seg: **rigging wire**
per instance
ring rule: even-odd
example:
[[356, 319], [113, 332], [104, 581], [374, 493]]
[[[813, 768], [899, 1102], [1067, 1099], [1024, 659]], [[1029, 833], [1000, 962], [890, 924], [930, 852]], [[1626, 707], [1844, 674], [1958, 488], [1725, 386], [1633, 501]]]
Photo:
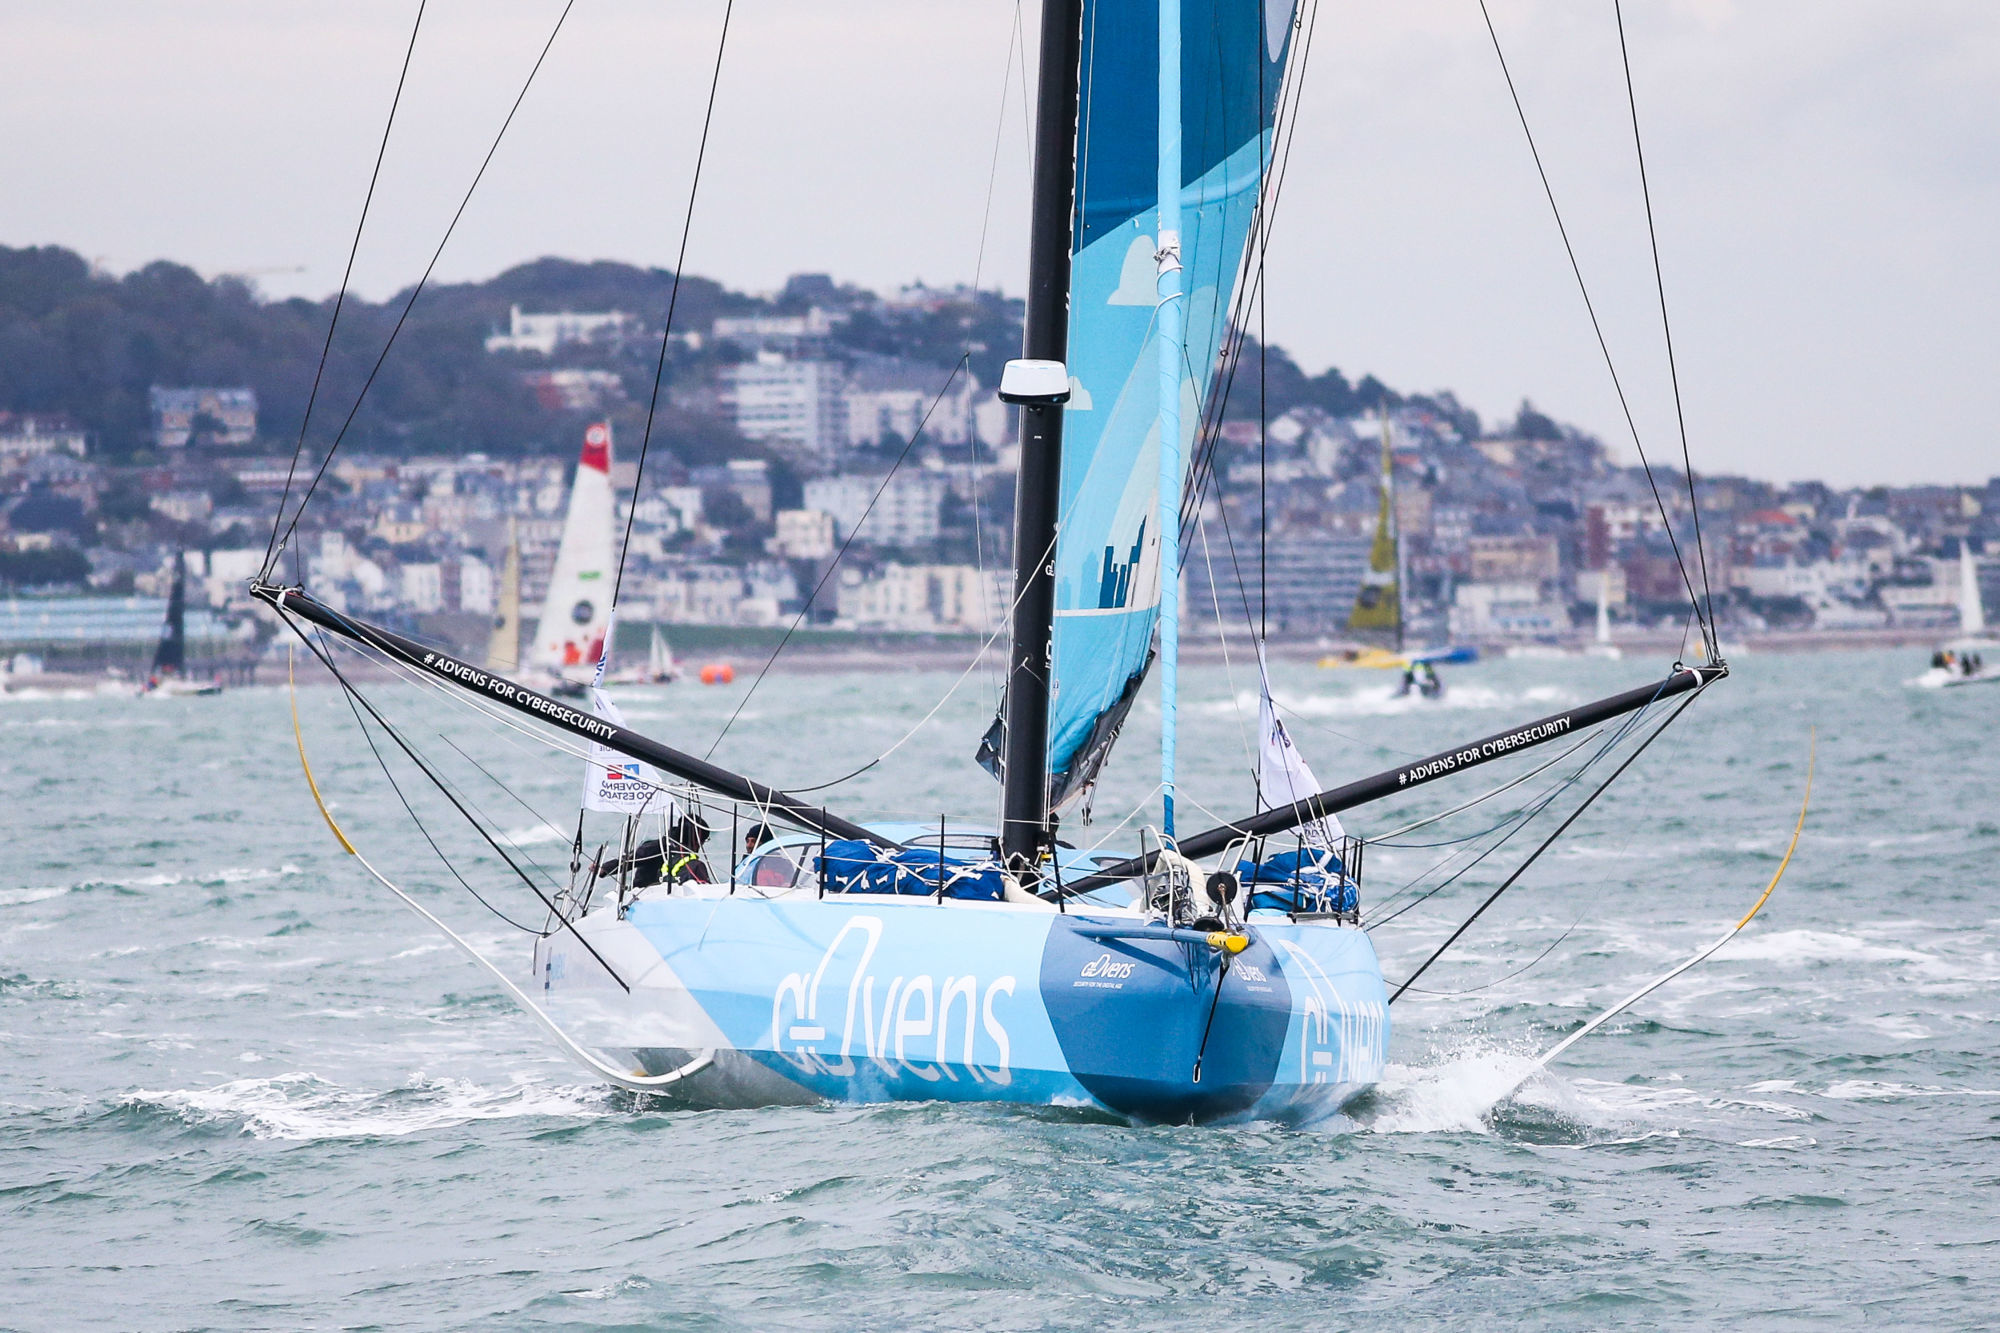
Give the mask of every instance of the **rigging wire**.
[[1539, 965], [1579, 927], [1584, 919], [1584, 915], [1579, 915], [1570, 927], [1565, 930], [1532, 960], [1511, 972], [1480, 985], [1460, 990], [1440, 991], [1414, 987], [1408, 987], [1411, 993], [1429, 997], [1444, 998], [1460, 997], [1485, 991], [1523, 974]]
[[1007, 609], [1007, 614], [1000, 618], [994, 630], [978, 648], [966, 667], [926, 714], [899, 739], [868, 762], [838, 778], [809, 786], [788, 786], [785, 790], [793, 795], [824, 790], [840, 785], [873, 769], [903, 746], [937, 715], [981, 662], [991, 660], [994, 649], [1002, 637], [1010, 632], [1013, 613], [1028, 590], [1020, 589]]
[[487, 829], [465, 807], [375, 707], [341, 671], [329, 653], [324, 652], [290, 615], [279, 608], [281, 618], [331, 672], [350, 698], [371, 716], [384, 732], [480, 835], [492, 849], [620, 987], [629, 994], [631, 987], [599, 951], [558, 908], [556, 904], [531, 877], [527, 875]]
[[[1711, 644], [1711, 660], [1715, 660], [1713, 628], [1694, 587], [1651, 466], [1622, 383], [1561, 212], [1485, 0], [1478, 0], [1489, 36], [1553, 216], [1597, 342], [1657, 506], [1688, 595], [1703, 628], [1704, 638]], [[1692, 474], [1687, 479], [1691, 498], [1694, 490]]]
[[[454, 705], [471, 711], [492, 727], [500, 738], [520, 749], [519, 743], [510, 740], [502, 733], [511, 731], [545, 747], [589, 763], [589, 753], [557, 734], [522, 724], [515, 715], [490, 708], [477, 696], [454, 687], [384, 651], [367, 637], [364, 627], [348, 619], [353, 638], [345, 646], [357, 655], [418, 687], [435, 693]], [[636, 777], [628, 780], [674, 799], [681, 799], [687, 788], [652, 782]], [[757, 805], [767, 819], [784, 817], [769, 814], [769, 807]], [[542, 822], [567, 835], [544, 816], [537, 815]]]
[[1640, 129], [1632, 74], [1623, 21], [1621, 0], [1613, 0], [1614, 10], [1632, 125], [1635, 153], [1642, 191], [1665, 346], [1693, 522], [1695, 545], [1701, 571], [1704, 596], [1713, 615], [1713, 603], [1701, 526], [1684, 409], [1670, 324], [1656, 229]]
[[289, 543], [311, 499], [346, 436], [441, 257], [561, 31], [577, 0], [568, 0], [537, 57], [420, 278], [412, 290], [354, 402], [282, 534], [267, 557], [265, 569], [267, 576]]
[[1400, 850], [1445, 845], [1450, 843], [1418, 844], [1397, 843], [1391, 840], [1456, 815], [1533, 778], [1562, 761], [1599, 736], [1599, 732], [1589, 732], [1569, 747], [1537, 766], [1457, 806], [1434, 815], [1425, 817], [1365, 840], [1369, 845], [1390, 847]]
[[[1255, 287], [1258, 309], [1258, 501], [1259, 644], [1268, 639], [1267, 497], [1268, 450], [1267, 373], [1267, 289], [1266, 285], [1268, 233], [1260, 228], [1256, 238], [1257, 254]], [[1262, 56], [1269, 49], [1268, 6], [1259, 6], [1258, 105], [1261, 113], [1265, 94], [1265, 62]], [[1261, 197], [1270, 162], [1260, 142], [1259, 161], [1259, 193]], [[1208, 574], [1213, 592], [1212, 563]]]
[[[1261, 197], [1252, 218], [1252, 242], [1267, 239], [1269, 229], [1275, 225], [1276, 212], [1287, 176], [1313, 43], [1319, 9], [1318, 0], [1313, 0], [1309, 14], [1294, 22], [1294, 31], [1304, 30], [1297, 63], [1289, 66], [1280, 89], [1278, 106], [1273, 119], [1275, 174], [1265, 176], [1265, 197]], [[1242, 284], [1233, 303], [1230, 325], [1233, 334], [1225, 351], [1221, 392], [1213, 396], [1215, 410], [1205, 421], [1194, 465], [1194, 477], [1182, 515], [1184, 533], [1191, 513], [1198, 511], [1213, 477], [1213, 455], [1219, 436], [1221, 407], [1226, 404], [1242, 352], [1246, 329], [1245, 314], [1251, 290], [1262, 283], [1263, 272], [1259, 265], [1253, 280]], [[1282, 140], [1282, 152], [1275, 147]], [[1236, 566], [1240, 586], [1241, 570]]]
[[1497, 899], [1516, 883], [1535, 862], [1686, 710], [1706, 688], [1705, 684], [1693, 690], [1651, 733], [1646, 736], [1626, 759], [1528, 856], [1420, 966], [1405, 979], [1389, 997], [1391, 1004], [1455, 943]]
[[[998, 108], [972, 283], [973, 298], [977, 303], [992, 217], [992, 206], [997, 187], [997, 169], [1006, 127], [1008, 104], [1012, 89], [1017, 51], [1026, 65], [1020, 0], [1016, 0]], [[987, 579], [986, 553], [983, 524], [984, 481], [980, 468], [978, 431], [969, 432], [968, 456], [972, 482], [972, 507], [975, 563], [979, 575], [981, 603], [985, 602]], [[996, 659], [989, 672], [990, 686], [997, 700], [1002, 692], [1003, 671]], [[969, 363], [971, 326], [968, 319], [966, 340], [962, 350]], [[1023, 88], [1023, 107], [1025, 116], [1026, 94]]]
[[1542, 814], [1641, 725], [1654, 700], [1618, 724], [1576, 771], [1561, 779], [1545, 792], [1490, 828], [1463, 841], [1468, 843], [1497, 831], [1511, 822], [1515, 826], [1442, 881], [1391, 911], [1386, 910], [1404, 894], [1411, 892], [1430, 875], [1450, 864], [1462, 853], [1448, 855], [1373, 906], [1370, 924], [1371, 928], [1385, 925], [1448, 888]]
[[539, 823], [564, 838], [570, 837], [569, 831], [558, 825], [530, 804], [495, 774], [444, 733], [437, 732], [438, 738], [455, 751]]
[[420, 0], [373, 167], [321, 351], [279, 504], [275, 510], [263, 568], [263, 577], [268, 578], [276, 562], [279, 530], [304, 448], [307, 432], [358, 253], [358, 248], [369, 213], [409, 70], [428, 0]]
[[358, 728], [383, 774], [411, 819], [440, 862], [467, 893], [500, 920], [522, 932], [539, 936], [545, 932], [516, 920], [489, 901], [469, 883], [439, 845], [399, 784], [376, 743], [368, 724], [348, 692], [343, 691], [343, 697], [354, 717]]
[[[541, 890], [533, 883], [533, 878], [499, 847], [497, 841], [487, 833], [487, 823], [498, 823], [486, 818], [485, 812], [467, 797], [462, 797], [423, 755], [404, 737], [386, 717], [355, 690], [333, 664], [329, 653], [317, 650], [315, 654], [335, 675], [336, 679], [356, 697], [385, 734], [390, 736], [409, 759], [447, 798], [474, 829], [507, 860], [512, 869], [539, 894]], [[529, 854], [516, 847], [523, 859], [554, 886], [554, 877]], [[414, 810], [410, 808], [412, 818], [422, 825]], [[399, 798], [403, 794], [398, 788]], [[391, 777], [392, 787], [395, 780]]]
[[[961, 372], [969, 373], [972, 351], [968, 340], [960, 357], [856, 523], [804, 601], [793, 621], [705, 753], [712, 756], [803, 622], [828, 579], [832, 576], [889, 484], [921, 438], [931, 418]], [[1017, 49], [1022, 52], [1023, 108], [1027, 106], [1025, 83], [1025, 50], [1020, 8], [1017, 0], [991, 158], [972, 286], [976, 296], [983, 271], [1000, 150]], [[869, 762], [837, 778], [809, 786], [790, 788], [794, 792], [813, 792], [834, 788], [874, 768], [914, 736], [946, 703], [972, 671], [983, 661], [1006, 628], [1005, 620], [976, 653], [957, 681], [915, 727]], [[975, 555], [984, 590], [984, 548], [979, 526], [980, 486], [977, 470], [977, 441], [971, 446], [974, 463], [974, 491]]]
[[910, 438], [877, 488], [851, 530], [830, 561], [771, 654], [704, 754], [704, 758], [712, 756], [809, 613], [819, 593], [836, 570], [891, 481], [923, 436], [929, 421], [959, 375], [968, 365], [968, 354], [962, 356], [952, 368], [944, 384], [931, 402]]
[[[682, 281], [695, 206], [716, 103], [734, 0], [726, 0], [707, 102], [666, 312], [664, 317], [659, 352], [635, 474], [632, 500], [628, 510], [611, 599], [612, 613], [617, 609], [635, 518], [666, 365], [675, 312]], [[608, 642], [604, 647], [607, 654], [611, 646]]]
[[[1225, 672], [1225, 682], [1229, 695], [1232, 711], [1243, 747], [1247, 770], [1254, 787], [1259, 784], [1259, 768], [1243, 716], [1238, 693], [1235, 686], [1225, 621], [1220, 608], [1206, 523], [1198, 521], [1195, 529], [1200, 539], [1204, 564], [1207, 573], [1212, 604], [1215, 608], [1218, 641], [1221, 647]], [[1263, 740], [1259, 718], [1259, 744]], [[1263, 678], [1260, 656], [1260, 683]]]
[[[1549, 809], [1560, 797], [1578, 782], [1589, 769], [1621, 737], [1613, 736], [1604, 748], [1590, 758], [1574, 773], [1562, 778], [1545, 791], [1495, 824], [1459, 844], [1462, 849], [1443, 857], [1398, 889], [1372, 905], [1367, 925], [1371, 930], [1384, 926], [1443, 892], [1482, 863]], [[1468, 855], [1473, 852], [1468, 860], [1427, 890], [1416, 892], [1417, 887], [1432, 875]], [[1507, 829], [1498, 839], [1474, 852], [1475, 841], [1503, 829]], [[1409, 901], [1399, 901], [1409, 894]]]

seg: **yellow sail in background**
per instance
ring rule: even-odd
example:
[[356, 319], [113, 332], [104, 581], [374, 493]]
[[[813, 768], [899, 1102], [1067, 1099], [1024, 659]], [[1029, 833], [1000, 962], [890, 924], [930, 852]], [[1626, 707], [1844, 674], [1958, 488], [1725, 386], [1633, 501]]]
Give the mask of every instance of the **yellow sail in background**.
[[1369, 567], [1364, 577], [1348, 622], [1348, 629], [1361, 632], [1390, 631], [1400, 650], [1402, 633], [1400, 590], [1398, 578], [1398, 537], [1394, 525], [1393, 462], [1388, 414], [1386, 404], [1382, 408], [1381, 477], [1378, 519], [1371, 549]]
[[496, 614], [487, 652], [487, 666], [490, 670], [511, 673], [520, 665], [521, 555], [515, 518], [509, 516], [508, 535], [501, 582], [497, 597]]

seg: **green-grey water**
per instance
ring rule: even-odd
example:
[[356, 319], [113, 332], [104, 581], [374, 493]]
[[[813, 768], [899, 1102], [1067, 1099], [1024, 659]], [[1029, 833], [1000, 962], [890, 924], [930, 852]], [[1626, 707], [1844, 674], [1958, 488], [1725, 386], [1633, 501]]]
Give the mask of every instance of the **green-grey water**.
[[[1397, 1008], [1391, 1072], [1343, 1121], [1308, 1132], [1271, 1126], [1134, 1127], [1068, 1112], [930, 1105], [701, 1112], [606, 1091], [555, 1052], [485, 975], [375, 886], [333, 842], [304, 790], [282, 688], [187, 700], [9, 697], [0, 702], [0, 1301], [0, 1327], [39, 1328], [882, 1327], [1254, 1327], [1989, 1326], [2000, 1267], [2000, 950], [1999, 690], [1911, 690], [1918, 654], [1746, 655], [1466, 938]], [[1495, 661], [1456, 671], [1442, 705], [1390, 700], [1382, 679], [1277, 665], [1301, 747], [1330, 783], [1659, 675], [1663, 662]], [[785, 785], [838, 777], [904, 735], [954, 683], [953, 671], [773, 676], [716, 756]], [[528, 945], [458, 889], [396, 803], [337, 691], [315, 683], [300, 698], [320, 783], [361, 849], [511, 966]], [[969, 760], [994, 698], [981, 669], [887, 762], [824, 797], [836, 810], [991, 813], [991, 785]], [[444, 733], [559, 823], [573, 817], [579, 766], [411, 688], [370, 686], [426, 750], [453, 759]], [[1240, 813], [1248, 681], [1241, 664], [1184, 670], [1183, 801]], [[1813, 812], [1791, 872], [1762, 916], [1728, 949], [1503, 1097], [1532, 1055], [1741, 916], [1771, 876], [1795, 818], [1812, 727], [1820, 749]], [[1387, 976], [1400, 978], [1527, 853], [1533, 830], [1376, 934]], [[700, 749], [743, 695], [678, 685], [626, 696], [633, 724]], [[1097, 803], [1096, 837], [1151, 789], [1157, 709], [1140, 708]], [[467, 878], [535, 921], [494, 858], [413, 786], [409, 792]], [[555, 868], [567, 850], [524, 806], [468, 777], [463, 789], [522, 854]], [[1354, 832], [1377, 833], [1490, 786], [1491, 768], [1353, 816]], [[1407, 846], [1371, 850], [1366, 893], [1378, 901], [1457, 849]], [[1511, 796], [1403, 843], [1477, 831]]]

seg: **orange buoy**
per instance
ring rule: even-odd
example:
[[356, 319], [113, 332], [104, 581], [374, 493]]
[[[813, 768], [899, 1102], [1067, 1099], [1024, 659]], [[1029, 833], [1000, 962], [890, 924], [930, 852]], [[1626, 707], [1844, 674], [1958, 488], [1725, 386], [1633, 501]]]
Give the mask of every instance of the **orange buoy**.
[[704, 685], [712, 685], [731, 684], [734, 679], [734, 669], [729, 663], [710, 663], [702, 666], [699, 673], [699, 678]]

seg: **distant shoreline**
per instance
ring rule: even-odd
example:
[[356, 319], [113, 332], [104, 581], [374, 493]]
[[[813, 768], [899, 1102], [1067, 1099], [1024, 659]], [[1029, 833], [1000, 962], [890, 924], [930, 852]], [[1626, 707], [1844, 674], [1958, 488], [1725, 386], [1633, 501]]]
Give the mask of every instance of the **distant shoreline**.
[[[904, 643], [890, 636], [820, 631], [794, 640], [771, 668], [773, 675], [811, 675], [900, 670], [964, 670], [983, 641], [970, 637], [923, 635]], [[1739, 648], [1753, 654], [1878, 649], [1928, 649], [1950, 631], [1914, 627], [1898, 629], [1772, 632], [1724, 637], [1724, 652]], [[691, 675], [707, 663], [729, 663], [741, 679], [762, 669], [779, 636], [775, 632], [746, 640], [731, 636], [729, 627], [679, 627], [703, 630], [704, 646], [681, 649], [681, 667]], [[0, 694], [30, 691], [101, 692], [120, 682], [135, 690], [143, 676], [135, 678], [129, 670], [116, 678], [107, 672], [57, 671], [0, 675]], [[1646, 631], [1613, 640], [1627, 658], [1665, 657], [1683, 649], [1680, 637]], [[1267, 645], [1270, 658], [1290, 662], [1315, 662], [1338, 648], [1318, 641], [1277, 639]], [[1479, 644], [1483, 656], [1505, 658], [1510, 647], [1531, 650], [1523, 655], [1581, 653], [1591, 640], [1578, 635], [1556, 645]], [[1212, 666], [1226, 660], [1222, 646], [1212, 639], [1182, 643], [1183, 662]], [[282, 684], [287, 675], [281, 662], [258, 662], [252, 680], [256, 684]], [[324, 670], [307, 658], [298, 662], [300, 683], [323, 683]], [[1250, 643], [1242, 637], [1231, 637], [1228, 659], [1246, 661]], [[197, 663], [189, 675], [204, 679], [211, 668]], [[374, 673], [363, 664], [357, 664], [364, 676]], [[989, 656], [1000, 661], [998, 645]], [[241, 666], [231, 674], [241, 680]]]

